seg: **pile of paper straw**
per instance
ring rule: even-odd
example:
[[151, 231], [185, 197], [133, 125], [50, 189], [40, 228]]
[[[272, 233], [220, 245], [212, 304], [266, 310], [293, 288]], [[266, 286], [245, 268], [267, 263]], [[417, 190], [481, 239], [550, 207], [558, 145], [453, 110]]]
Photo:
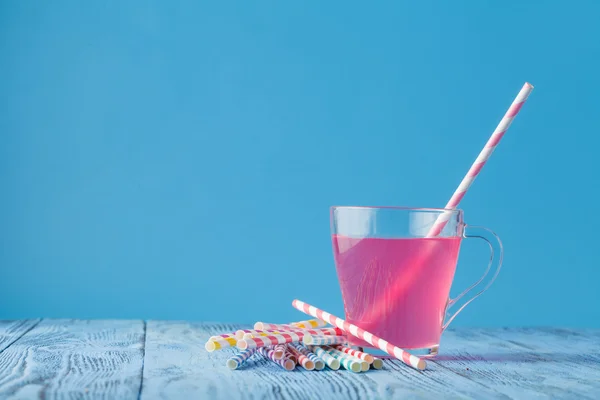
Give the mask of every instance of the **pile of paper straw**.
[[362, 372], [371, 368], [380, 369], [384, 366], [382, 360], [364, 352], [359, 351], [347, 346], [347, 339], [342, 330], [336, 327], [327, 327], [327, 322], [317, 319], [313, 319], [285, 324], [274, 324], [257, 322], [252, 330], [241, 330], [211, 337], [205, 345], [206, 350], [210, 352], [217, 350], [236, 347], [241, 351], [227, 360], [226, 365], [231, 369], [237, 369], [241, 367], [252, 357], [256, 358], [262, 357], [289, 371], [297, 367], [307, 370], [322, 370], [326, 368], [337, 370], [341, 367], [353, 372]]

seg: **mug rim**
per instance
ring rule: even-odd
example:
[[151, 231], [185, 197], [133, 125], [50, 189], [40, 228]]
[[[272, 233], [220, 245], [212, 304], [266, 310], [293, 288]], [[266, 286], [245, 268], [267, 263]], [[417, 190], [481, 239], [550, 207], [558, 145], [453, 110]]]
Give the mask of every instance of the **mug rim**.
[[343, 206], [337, 205], [335, 206], [331, 206], [330, 209], [331, 210], [343, 208], [344, 209], [362, 209], [366, 210], [373, 209], [385, 209], [411, 211], [439, 212], [452, 212], [463, 213], [463, 210], [458, 208], [453, 209], [443, 208], [416, 207], [404, 206]]

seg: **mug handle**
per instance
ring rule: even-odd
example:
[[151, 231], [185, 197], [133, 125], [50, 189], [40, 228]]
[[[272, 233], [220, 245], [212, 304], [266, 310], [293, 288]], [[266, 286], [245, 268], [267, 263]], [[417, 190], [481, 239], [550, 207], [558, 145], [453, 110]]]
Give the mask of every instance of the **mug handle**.
[[[454, 319], [465, 307], [489, 288], [496, 278], [501, 268], [503, 257], [503, 248], [502, 243], [498, 236], [492, 231], [484, 227], [464, 225], [463, 238], [480, 238], [487, 242], [491, 251], [491, 257], [484, 275], [476, 282], [456, 297], [453, 299], [449, 299], [446, 308], [446, 316], [445, 321], [442, 327], [443, 332]], [[483, 284], [483, 288], [470, 298], [463, 299], [464, 295]], [[448, 313], [452, 307], [456, 305], [463, 298], [462, 304], [458, 310], [448, 317]], [[495, 273], [484, 284], [484, 282], [492, 269]]]

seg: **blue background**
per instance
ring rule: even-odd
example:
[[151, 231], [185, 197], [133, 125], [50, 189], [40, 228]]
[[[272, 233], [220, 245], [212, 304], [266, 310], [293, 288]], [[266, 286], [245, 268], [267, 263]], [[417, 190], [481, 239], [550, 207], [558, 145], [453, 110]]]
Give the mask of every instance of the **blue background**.
[[[444, 206], [526, 79], [537, 88], [462, 203], [468, 223], [490, 226], [502, 237], [506, 251], [504, 268], [494, 286], [455, 321], [454, 325], [481, 326], [551, 325], [600, 328], [598, 242], [600, 90], [600, 5], [595, 1], [411, 2], [182, 2], [44, 2], [8, 1], [0, 5], [0, 318], [52, 317], [185, 319], [232, 322], [281, 321], [303, 318], [289, 303], [296, 297], [332, 312], [342, 313], [329, 236], [329, 207], [334, 204]], [[467, 286], [483, 271], [488, 249], [476, 242], [464, 244], [453, 293]]]

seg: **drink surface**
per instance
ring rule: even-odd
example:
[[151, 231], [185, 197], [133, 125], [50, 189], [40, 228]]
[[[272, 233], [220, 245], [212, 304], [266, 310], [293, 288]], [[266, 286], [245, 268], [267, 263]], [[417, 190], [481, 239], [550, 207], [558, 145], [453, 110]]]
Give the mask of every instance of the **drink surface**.
[[[353, 238], [341, 235], [332, 235], [334, 255], [338, 278], [342, 293], [347, 321], [397, 346], [407, 349], [418, 349], [432, 347], [439, 344], [445, 310], [456, 266], [461, 241], [461, 237], [443, 238]], [[361, 340], [353, 339], [350, 344], [360, 346], [371, 346]], [[384, 310], [374, 310], [375, 304]], [[371, 315], [384, 316], [377, 318]]]

